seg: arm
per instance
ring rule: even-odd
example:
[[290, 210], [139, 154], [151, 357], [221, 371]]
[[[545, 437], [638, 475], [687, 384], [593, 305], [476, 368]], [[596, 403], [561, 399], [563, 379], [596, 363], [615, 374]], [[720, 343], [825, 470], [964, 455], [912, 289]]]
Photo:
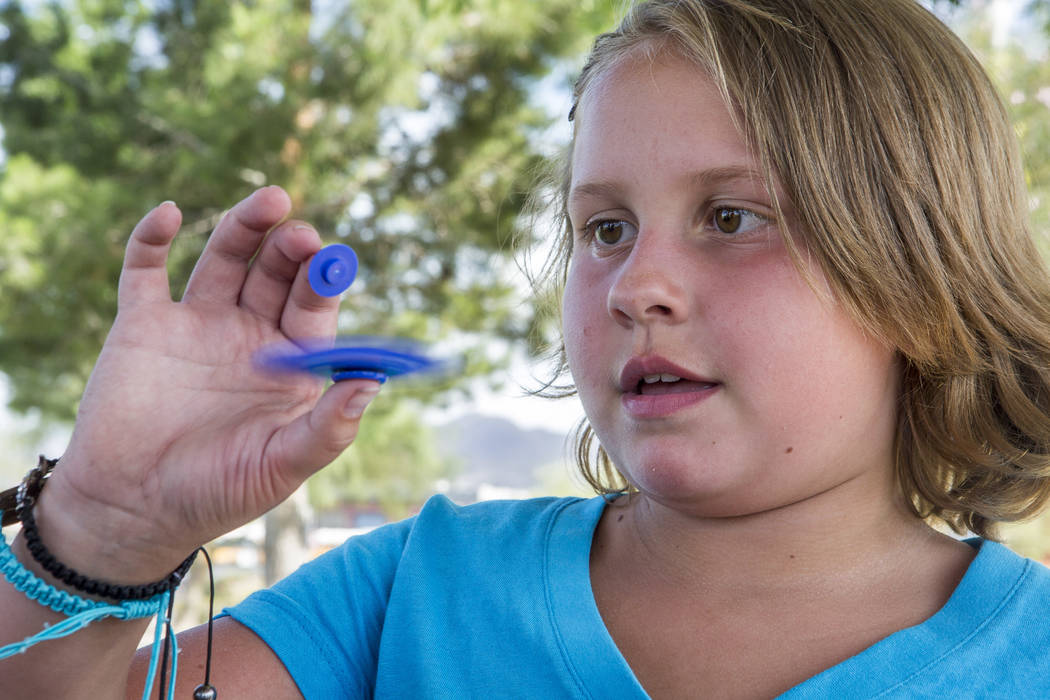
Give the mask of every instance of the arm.
[[[335, 458], [355, 438], [361, 412], [378, 390], [375, 382], [359, 380], [338, 383], [323, 391], [323, 382], [310, 376], [274, 376], [256, 372], [252, 358], [259, 346], [292, 338], [332, 336], [336, 323], [338, 299], [321, 299], [309, 287], [304, 263], [321, 247], [317, 233], [299, 222], [285, 220], [291, 205], [283, 190], [262, 188], [230, 211], [212, 235], [180, 302], [171, 301], [165, 265], [181, 216], [174, 204], [163, 204], [146, 215], [129, 240], [118, 292], [118, 314], [83, 397], [71, 442], [35, 509], [41, 538], [58, 560], [90, 577], [135, 585], [163, 578], [198, 545], [251, 520], [283, 500], [310, 475]], [[41, 643], [24, 654], [0, 661], [0, 683], [9, 697], [121, 698], [131, 659], [146, 623], [105, 620], [62, 640]], [[0, 581], [0, 615], [4, 619], [2, 644], [34, 634], [58, 617]], [[40, 572], [16, 540], [15, 552], [30, 569]]]
[[[301, 699], [302, 695], [280, 661], [267, 645], [249, 629], [227, 616], [214, 621], [211, 681], [222, 700]], [[206, 625], [201, 625], [178, 635], [179, 654], [179, 670], [175, 693], [175, 698], [192, 698], [194, 689], [203, 682], [206, 653]], [[126, 700], [141, 700], [144, 682], [149, 664], [149, 648], [144, 648], [136, 654], [131, 670], [131, 679], [126, 696]]]

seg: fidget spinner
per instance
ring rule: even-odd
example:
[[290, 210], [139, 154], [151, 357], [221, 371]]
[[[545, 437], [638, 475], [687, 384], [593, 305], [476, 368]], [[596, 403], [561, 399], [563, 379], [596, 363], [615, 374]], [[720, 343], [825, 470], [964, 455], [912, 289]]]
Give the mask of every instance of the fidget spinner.
[[[405, 339], [362, 336], [349, 336], [330, 340], [297, 340], [293, 346], [275, 346], [262, 350], [256, 357], [259, 366], [272, 371], [304, 372], [330, 378], [336, 382], [351, 379], [369, 379], [383, 383], [389, 378], [415, 373], [438, 371], [444, 366], [443, 362], [427, 356], [421, 345]], [[308, 269], [308, 279], [313, 290], [319, 295], [329, 297], [340, 294], [350, 287], [356, 275], [359, 260], [351, 247], [341, 244], [333, 244], [321, 249], [313, 258]]]
[[370, 379], [383, 383], [388, 378], [414, 373], [439, 371], [443, 363], [424, 354], [419, 344], [403, 339], [357, 336], [349, 336], [330, 341], [297, 341], [295, 348], [273, 348], [263, 351], [259, 358], [261, 366], [271, 370], [294, 372], [306, 372], [330, 378], [334, 381], [353, 379]]

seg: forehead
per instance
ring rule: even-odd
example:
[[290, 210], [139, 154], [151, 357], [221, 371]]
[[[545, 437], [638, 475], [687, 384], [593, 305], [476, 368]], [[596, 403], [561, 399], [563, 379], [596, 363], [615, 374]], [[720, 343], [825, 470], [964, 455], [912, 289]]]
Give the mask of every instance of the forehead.
[[695, 63], [672, 53], [635, 51], [602, 71], [591, 83], [581, 97], [576, 118], [576, 132], [573, 145], [570, 198], [611, 181], [629, 186], [631, 182], [655, 177], [666, 179], [710, 180], [712, 176], [760, 179], [757, 161], [749, 149], [719, 88], [706, 72]]

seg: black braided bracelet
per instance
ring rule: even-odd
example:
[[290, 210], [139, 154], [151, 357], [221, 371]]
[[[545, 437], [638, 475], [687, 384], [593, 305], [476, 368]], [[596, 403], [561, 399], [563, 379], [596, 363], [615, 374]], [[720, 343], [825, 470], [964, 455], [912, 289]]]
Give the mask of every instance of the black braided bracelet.
[[17, 492], [17, 514], [22, 523], [22, 530], [27, 548], [33, 557], [45, 570], [70, 587], [89, 595], [120, 600], [130, 600], [147, 599], [164, 592], [174, 590], [182, 580], [195, 559], [197, 549], [181, 563], [179, 567], [164, 579], [148, 584], [130, 586], [116, 584], [89, 578], [62, 564], [44, 546], [39, 536], [32, 510], [45, 482], [45, 478], [57, 460], [47, 460], [41, 456], [39, 465], [28, 474]]

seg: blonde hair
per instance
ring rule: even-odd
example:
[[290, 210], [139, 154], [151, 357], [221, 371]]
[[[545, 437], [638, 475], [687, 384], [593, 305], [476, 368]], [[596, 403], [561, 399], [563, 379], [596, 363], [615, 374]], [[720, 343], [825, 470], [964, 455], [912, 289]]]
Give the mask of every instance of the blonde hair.
[[[994, 524], [1035, 515], [1050, 499], [1050, 281], [1028, 231], [1028, 206], [1018, 146], [1003, 105], [978, 61], [940, 21], [912, 0], [653, 0], [633, 6], [617, 30], [598, 37], [575, 87], [573, 112], [594, 79], [636, 51], [668, 51], [692, 61], [719, 86], [765, 171], [769, 192], [778, 176], [794, 208], [808, 256], [820, 266], [836, 299], [861, 326], [897, 349], [902, 360], [902, 389], [896, 443], [896, 473], [899, 486], [917, 517], [943, 521], [956, 530], [994, 538]], [[576, 457], [584, 478], [601, 494], [630, 488], [584, 421], [576, 433]], [[570, 146], [553, 188], [561, 233], [543, 279], [559, 291], [564, 283], [573, 240], [565, 206], [572, 167]], [[545, 387], [547, 396], [573, 393], [571, 384], [555, 388], [556, 377]], [[563, 346], [558, 349], [560, 376], [566, 368]], [[799, 254], [785, 235], [797, 263]]]

